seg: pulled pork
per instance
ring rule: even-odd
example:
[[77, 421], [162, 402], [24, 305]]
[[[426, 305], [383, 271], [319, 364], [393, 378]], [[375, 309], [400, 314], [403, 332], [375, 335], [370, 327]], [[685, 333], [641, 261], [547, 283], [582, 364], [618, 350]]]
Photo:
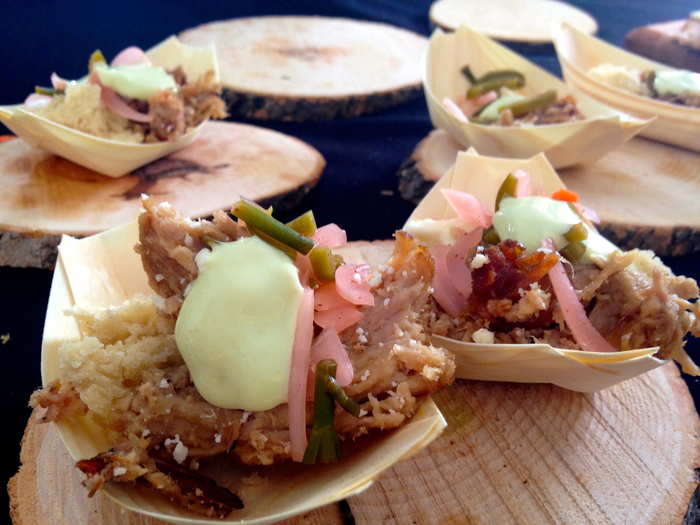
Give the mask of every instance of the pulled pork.
[[512, 126], [516, 127], [523, 126], [555, 124], [577, 121], [587, 118], [580, 111], [577, 106], [576, 100], [572, 95], [568, 95], [545, 107], [537, 109], [519, 117], [514, 117], [513, 113], [508, 109], [500, 112], [498, 124], [502, 126]]
[[[108, 431], [114, 445], [112, 449], [77, 465], [87, 476], [86, 483], [92, 494], [108, 481], [144, 483], [180, 505], [207, 516], [224, 516], [237, 506], [236, 497], [210, 480], [204, 482], [196, 472], [199, 462], [224, 457], [248, 465], [269, 465], [290, 460], [290, 441], [286, 404], [261, 413], [217, 408], [204, 400], [195, 388], [173, 338], [174, 319], [186, 288], [197, 277], [196, 257], [210, 239], [228, 242], [248, 233], [223, 213], [215, 215], [213, 221], [191, 221], [180, 217], [171, 207], [146, 200], [140, 220], [140, 242], [136, 249], [141, 256], [151, 285], [164, 301], [166, 309], [147, 298], [137, 298], [120, 307], [98, 312], [74, 311], [85, 337], [80, 341], [64, 343], [60, 351], [63, 380], [33, 394], [31, 404], [47, 408], [46, 419], [58, 421], [85, 416]], [[451, 355], [429, 344], [421, 322], [431, 305], [432, 260], [426, 250], [404, 234], [398, 233], [393, 257], [379, 271], [381, 282], [374, 287], [375, 306], [364, 308], [362, 321], [339, 334], [354, 366], [355, 376], [345, 392], [362, 407], [362, 417], [356, 418], [337, 408], [335, 426], [346, 443], [369, 432], [397, 428], [413, 416], [425, 396], [452, 382], [455, 366]], [[312, 421], [312, 403], [307, 403], [307, 423]]]
[[143, 125], [145, 138], [143, 142], [175, 141], [190, 129], [197, 126], [209, 118], [225, 118], [227, 115], [224, 102], [219, 96], [220, 86], [213, 81], [213, 72], [210, 71], [200, 77], [196, 82], [188, 83], [184, 73], [180, 67], [171, 73], [181, 88], [177, 91], [165, 90], [155, 93], [148, 101], [148, 106], [152, 119], [149, 123]]
[[[699, 374], [700, 370], [684, 352], [684, 338], [687, 333], [700, 337], [700, 307], [697, 284], [693, 279], [676, 276], [650, 251], [631, 250], [627, 252], [614, 252], [607, 260], [567, 267], [575, 287], [593, 325], [615, 347], [623, 350], [658, 346], [657, 358], [677, 360], [686, 373]], [[563, 318], [547, 275], [558, 256], [542, 251], [524, 255], [524, 246], [507, 239], [496, 246], [480, 247], [479, 252], [489, 260], [473, 272], [474, 286], [467, 311], [458, 318], [451, 318], [434, 301], [432, 310], [425, 320], [432, 333], [467, 341], [478, 339], [488, 330], [496, 343], [527, 343], [544, 342], [557, 347], [577, 349], [577, 345]]]

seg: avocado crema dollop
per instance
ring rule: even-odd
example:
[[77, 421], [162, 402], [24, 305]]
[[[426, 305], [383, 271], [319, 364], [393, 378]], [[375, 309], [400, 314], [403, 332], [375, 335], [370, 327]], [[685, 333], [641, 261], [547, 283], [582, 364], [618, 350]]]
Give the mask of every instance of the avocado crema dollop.
[[259, 238], [254, 236], [215, 245], [207, 258], [198, 257], [199, 273], [191, 285], [178, 316], [175, 331], [176, 344], [186, 363], [197, 390], [209, 403], [222, 408], [261, 411], [270, 409], [287, 401], [287, 393], [296, 323], [303, 292], [296, 266], [288, 256]]
[[94, 67], [101, 84], [126, 97], [142, 100], [148, 100], [151, 96], [159, 91], [170, 89], [175, 89], [177, 85], [174, 79], [163, 67], [143, 64], [110, 67], [103, 63], [99, 63]]
[[656, 71], [654, 79], [654, 89], [660, 94], [700, 93], [700, 74], [685, 70], [669, 70], [665, 71]]
[[[540, 248], [543, 240], [549, 238], [553, 240], [556, 247], [560, 249], [565, 246], [568, 242], [564, 236], [574, 225], [582, 222], [581, 217], [571, 209], [569, 203], [555, 200], [547, 197], [535, 196], [514, 198], [504, 198], [500, 203], [498, 212], [494, 215], [493, 225], [501, 239], [511, 239], [521, 242], [529, 252]], [[588, 238], [582, 242], [586, 245], [584, 260], [589, 260], [592, 256], [605, 259], [618, 248], [595, 230], [586, 225]]]

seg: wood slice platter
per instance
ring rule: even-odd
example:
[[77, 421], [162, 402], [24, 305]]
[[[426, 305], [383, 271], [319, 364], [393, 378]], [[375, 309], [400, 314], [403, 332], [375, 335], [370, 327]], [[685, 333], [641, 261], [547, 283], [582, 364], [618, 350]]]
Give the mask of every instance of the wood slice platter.
[[[636, 524], [681, 523], [697, 483], [693, 469], [700, 464], [700, 422], [687, 388], [673, 362], [597, 394], [579, 394], [553, 386], [461, 381], [434, 397], [449, 423], [445, 432], [426, 449], [384, 473], [368, 490], [339, 504], [327, 506], [286, 522], [290, 524], [392, 523], [399, 524], [456, 523], [543, 524]], [[164, 523], [123, 510], [102, 495], [87, 499], [81, 480], [53, 425], [40, 424], [36, 413], [29, 420], [22, 446], [20, 471], [8, 484], [14, 525], [117, 525], [159, 525]], [[391, 249], [390, 241], [351, 243], [352, 261], [382, 262]]]
[[569, 4], [554, 0], [494, 0], [487, 2], [475, 2], [471, 0], [438, 0], [432, 4], [429, 15], [431, 23], [440, 28], [450, 31], [457, 29], [460, 25], [467, 25], [479, 32], [495, 39], [532, 44], [544, 44], [552, 41], [551, 29], [566, 22], [589, 34], [595, 34], [598, 28], [595, 19], [585, 12]]
[[[642, 138], [634, 138], [593, 164], [560, 170], [559, 174], [567, 186], [580, 195], [584, 203], [596, 210], [602, 221], [599, 228], [604, 235], [623, 249], [641, 248], [654, 250], [658, 255], [681, 255], [700, 250], [700, 207], [696, 198], [700, 193], [700, 154]], [[399, 190], [403, 197], [417, 203], [453, 163], [460, 148], [444, 130], [434, 130], [418, 144], [412, 155], [399, 169]]]
[[156, 161], [120, 178], [107, 177], [31, 146], [19, 139], [0, 143], [0, 240], [0, 265], [45, 268], [53, 266], [56, 255], [56, 248], [62, 233], [82, 237], [132, 220], [140, 212], [140, 194], [146, 193], [169, 202], [187, 216], [194, 217], [210, 216], [216, 210], [228, 208], [242, 196], [261, 202], [292, 206], [317, 183], [326, 163], [319, 152], [304, 142], [278, 132], [244, 124], [217, 122], [208, 122], [195, 142], [184, 149]]
[[306, 16], [269, 16], [236, 19], [205, 24], [183, 32], [178, 36], [183, 42], [193, 45], [216, 44], [224, 99], [232, 117], [296, 121], [329, 119], [373, 113], [418, 96], [421, 88], [420, 58], [427, 43], [426, 37], [386, 24], [337, 18]]

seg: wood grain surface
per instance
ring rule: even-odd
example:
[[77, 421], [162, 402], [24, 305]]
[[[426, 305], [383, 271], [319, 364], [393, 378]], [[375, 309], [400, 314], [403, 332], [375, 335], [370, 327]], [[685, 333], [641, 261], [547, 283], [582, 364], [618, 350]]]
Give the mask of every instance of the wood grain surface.
[[[445, 432], [431, 446], [385, 472], [371, 488], [341, 504], [323, 507], [286, 523], [341, 524], [351, 516], [356, 523], [425, 524], [538, 524], [553, 523], [582, 524], [638, 524], [681, 523], [696, 485], [694, 470], [700, 463], [699, 433], [700, 425], [691, 397], [673, 362], [648, 373], [596, 394], [578, 394], [554, 386], [461, 381], [434, 397], [449, 423]], [[22, 446], [20, 471], [10, 482], [11, 510], [15, 525], [158, 525], [164, 523], [123, 510], [100, 494], [88, 500], [77, 471], [53, 425], [39, 423], [37, 413], [29, 421]], [[351, 261], [383, 262], [391, 248], [391, 242], [353, 243], [343, 254]]]
[[419, 96], [421, 87], [420, 57], [427, 42], [425, 37], [397, 27], [374, 22], [316, 16], [269, 16], [236, 19], [205, 24], [182, 32], [178, 38], [190, 45], [216, 44], [223, 92], [231, 116], [269, 120], [288, 120], [292, 121], [321, 120], [373, 113]]
[[55, 248], [62, 234], [81, 236], [89, 235], [132, 220], [140, 210], [140, 195], [144, 193], [169, 202], [185, 215], [192, 217], [208, 216], [215, 210], [228, 208], [242, 196], [267, 203], [286, 199], [286, 204], [294, 204], [317, 183], [326, 162], [319, 152], [304, 142], [278, 132], [246, 124], [210, 122], [205, 125], [200, 136], [192, 145], [143, 167], [131, 174], [120, 178], [107, 177], [35, 148], [18, 139], [0, 144], [0, 180], [3, 190], [0, 194], [0, 265], [17, 266], [51, 267], [55, 260]]
[[[654, 250], [658, 255], [680, 255], [700, 250], [700, 208], [697, 204], [697, 197], [700, 193], [700, 154], [642, 138], [634, 138], [593, 164], [560, 170], [559, 175], [568, 187], [578, 193], [585, 204], [596, 210], [602, 221], [599, 229], [612, 241], [624, 249], [638, 248]], [[443, 130], [434, 130], [418, 144], [412, 155], [399, 170], [399, 188], [402, 196], [417, 203], [440, 176], [452, 165], [459, 149], [455, 142]]]
[[[504, 384], [461, 381], [435, 398], [448, 421], [448, 429], [429, 448], [389, 470], [367, 491], [347, 501], [356, 523], [405, 523], [634, 524], [681, 523], [696, 483], [692, 467], [698, 466], [698, 419], [688, 392], [673, 363], [603, 392], [591, 395], [569, 392], [554, 386]], [[101, 494], [88, 499], [80, 478], [53, 425], [40, 424], [34, 414], [28, 425], [22, 447], [22, 469], [9, 484], [14, 525], [64, 524], [69, 525], [153, 525], [165, 523], [123, 510]], [[331, 504], [287, 523], [343, 523], [339, 506]]]

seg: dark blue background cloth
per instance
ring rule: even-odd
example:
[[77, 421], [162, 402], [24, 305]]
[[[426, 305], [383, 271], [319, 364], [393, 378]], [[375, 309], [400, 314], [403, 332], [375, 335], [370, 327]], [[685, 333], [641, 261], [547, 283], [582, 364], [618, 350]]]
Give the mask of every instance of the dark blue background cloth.
[[[84, 75], [87, 58], [94, 49], [100, 48], [108, 58], [129, 45], [150, 47], [170, 35], [203, 23], [235, 17], [280, 14], [326, 15], [385, 22], [429, 36], [428, 0], [336, 0], [196, 1], [186, 0], [153, 2], [129, 0], [115, 2], [36, 0], [17, 2], [2, 2], [0, 61], [4, 72], [0, 86], [0, 104], [20, 103], [36, 84], [47, 85], [53, 70], [68, 79]], [[318, 186], [302, 201], [295, 212], [313, 208], [320, 223], [335, 222], [347, 229], [351, 240], [389, 238], [403, 223], [413, 207], [398, 196], [395, 171], [432, 127], [422, 97], [381, 114], [328, 122], [296, 123], [254, 122], [306, 140], [318, 149], [329, 163]], [[4, 430], [0, 435], [3, 453], [0, 457], [0, 479], [4, 482], [17, 470], [20, 439], [29, 413], [26, 403], [31, 392], [40, 385], [39, 369], [41, 336], [52, 272], [32, 269], [0, 268], [0, 334], [10, 333], [11, 339], [7, 345], [0, 345], [3, 367], [1, 404]], [[599, 24], [599, 36], [620, 46], [627, 31], [640, 25], [686, 17], [698, 5], [689, 0], [582, 0], [574, 2], [595, 17]], [[552, 45], [517, 45], [513, 48], [551, 71], [560, 73]], [[692, 256], [664, 259], [676, 272], [700, 278]], [[687, 380], [697, 402], [700, 397], [696, 379]], [[697, 344], [691, 344], [692, 351], [700, 357]], [[7, 510], [6, 498], [0, 504]]]

